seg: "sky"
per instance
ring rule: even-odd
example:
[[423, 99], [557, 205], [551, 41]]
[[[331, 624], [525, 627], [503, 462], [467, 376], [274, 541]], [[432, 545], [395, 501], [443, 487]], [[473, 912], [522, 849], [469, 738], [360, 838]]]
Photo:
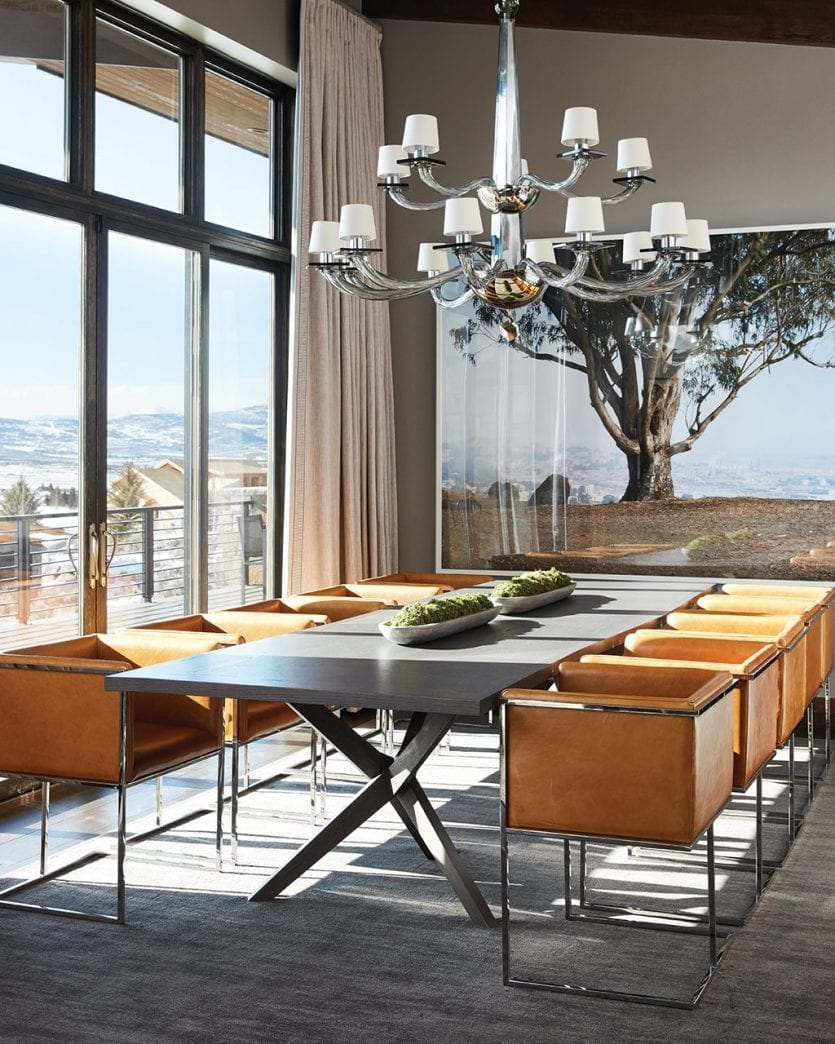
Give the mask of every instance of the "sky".
[[[443, 400], [447, 414], [441, 436], [447, 442], [464, 438], [460, 417], [470, 416], [468, 434], [493, 449], [484, 451], [500, 459], [502, 453], [518, 455], [531, 445], [544, 454], [561, 438], [555, 460], [564, 446], [587, 446], [599, 451], [618, 451], [590, 404], [586, 377], [549, 361], [536, 361], [497, 344], [478, 352], [475, 365], [466, 362], [441, 333]], [[690, 453], [678, 460], [696, 463], [714, 457], [733, 458], [766, 457], [784, 459], [816, 454], [835, 456], [835, 369], [824, 370], [790, 359], [761, 374], [739, 393], [737, 400], [705, 431]], [[441, 331], [463, 324], [466, 311], [442, 312]], [[677, 439], [687, 434], [682, 413], [673, 432]], [[482, 340], [476, 347], [481, 348], [489, 342]]]
[[[77, 412], [82, 290], [82, 233], [75, 223], [0, 206], [0, 313], [4, 317], [0, 335], [0, 417], [26, 418], [35, 415], [71, 415]], [[187, 251], [133, 237], [110, 233], [109, 362], [109, 416], [154, 411], [184, 412], [183, 374], [186, 349]], [[227, 410], [266, 402], [272, 295], [270, 274], [213, 260], [210, 273], [210, 410]], [[110, 98], [98, 96], [96, 108], [97, 141], [97, 187], [173, 210], [177, 204], [177, 124]], [[63, 163], [63, 79], [25, 64], [0, 61], [0, 97], [25, 99], [25, 104], [0, 106], [0, 161], [58, 178]], [[269, 165], [266, 158], [210, 137], [207, 142], [207, 216], [263, 233], [267, 230]]]

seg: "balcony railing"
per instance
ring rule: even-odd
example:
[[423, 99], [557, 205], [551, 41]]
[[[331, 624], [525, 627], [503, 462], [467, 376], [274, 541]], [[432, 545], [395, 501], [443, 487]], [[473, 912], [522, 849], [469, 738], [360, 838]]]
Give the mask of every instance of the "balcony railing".
[[[0, 517], [0, 630], [57, 623], [57, 618], [73, 618], [79, 599], [80, 550], [77, 512], [65, 510]], [[142, 605], [148, 606], [148, 618], [154, 617], [150, 606], [165, 603], [173, 614], [185, 608], [185, 542], [183, 505], [116, 508], [107, 511], [107, 592], [109, 612], [121, 615], [120, 608], [134, 607], [133, 615], [143, 616]], [[208, 542], [210, 592], [235, 602], [261, 596], [263, 585], [263, 562], [258, 560], [257, 533], [254, 547], [252, 530], [244, 520], [255, 515], [252, 499], [210, 503]], [[243, 534], [247, 532], [246, 549]]]

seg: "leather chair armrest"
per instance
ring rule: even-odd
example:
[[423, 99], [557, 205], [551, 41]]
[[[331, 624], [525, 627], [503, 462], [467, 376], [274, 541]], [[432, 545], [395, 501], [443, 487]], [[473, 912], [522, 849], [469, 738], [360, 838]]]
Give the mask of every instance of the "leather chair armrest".
[[365, 583], [344, 585], [348, 591], [362, 598], [369, 598], [384, 602], [390, 605], [403, 605], [441, 594], [450, 589], [440, 585], [398, 584], [378, 584]]
[[687, 636], [681, 632], [664, 630], [638, 630], [627, 636], [624, 644], [626, 653], [630, 657], [647, 657], [671, 663], [680, 660], [693, 662], [700, 661], [715, 669], [729, 670], [733, 673], [741, 675], [751, 675], [772, 660], [780, 652], [774, 644], [738, 638], [715, 638], [711, 636]]
[[312, 617], [304, 614], [268, 612], [237, 612], [227, 610], [203, 614], [207, 623], [218, 628], [219, 631], [238, 634], [247, 642], [306, 629], [316, 626]]
[[698, 714], [727, 692], [733, 686], [733, 678], [726, 672], [705, 672], [705, 683], [694, 693], [682, 696], [671, 694], [651, 694], [635, 695], [604, 692], [585, 692], [524, 690], [510, 689], [502, 692], [502, 699], [505, 703], [549, 707], [602, 708], [616, 710], [639, 710], [659, 713], [673, 711], [686, 714]]
[[725, 594], [707, 594], [698, 598], [697, 603], [698, 607], [709, 612], [726, 613], [736, 613], [750, 615], [793, 615], [805, 617], [820, 606], [817, 600], [783, 597], [759, 597]]
[[389, 607], [385, 602], [353, 596], [305, 595], [292, 595], [283, 600], [295, 611], [308, 614], [323, 614], [332, 621], [337, 621], [372, 612], [376, 610]]
[[666, 698], [711, 699], [734, 684], [733, 679], [728, 672], [718, 672], [702, 666], [695, 668], [679, 664], [669, 667], [635, 665], [625, 656], [603, 664], [588, 662], [564, 662], [558, 665], [556, 679], [560, 692], [589, 693], [607, 693], [612, 695], [635, 696], [647, 699]]

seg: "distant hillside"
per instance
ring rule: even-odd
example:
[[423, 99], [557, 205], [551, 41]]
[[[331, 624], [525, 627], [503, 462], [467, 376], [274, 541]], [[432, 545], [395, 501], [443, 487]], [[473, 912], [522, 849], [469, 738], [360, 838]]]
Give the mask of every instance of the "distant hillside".
[[[65, 417], [39, 417], [31, 420], [0, 418], [0, 465], [19, 467], [23, 471], [33, 464], [41, 471], [45, 466], [71, 467], [78, 458], [78, 423], [76, 419]], [[108, 429], [108, 462], [117, 466], [129, 460], [139, 465], [154, 465], [169, 457], [183, 457], [183, 415], [168, 413], [130, 415], [113, 419]], [[262, 405], [210, 414], [209, 456], [265, 460], [267, 410]]]

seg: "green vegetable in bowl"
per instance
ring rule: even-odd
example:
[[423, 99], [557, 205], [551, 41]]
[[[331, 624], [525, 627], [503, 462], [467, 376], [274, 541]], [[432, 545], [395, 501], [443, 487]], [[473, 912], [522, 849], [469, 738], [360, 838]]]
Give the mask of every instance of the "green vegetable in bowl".
[[497, 597], [524, 597], [543, 593], [564, 587], [572, 583], [571, 576], [555, 568], [524, 573], [509, 580], [500, 582], [494, 586], [492, 594]]
[[388, 626], [398, 627], [434, 624], [494, 608], [490, 598], [483, 594], [462, 594], [430, 599], [429, 601], [412, 603], [404, 607], [388, 621]]

